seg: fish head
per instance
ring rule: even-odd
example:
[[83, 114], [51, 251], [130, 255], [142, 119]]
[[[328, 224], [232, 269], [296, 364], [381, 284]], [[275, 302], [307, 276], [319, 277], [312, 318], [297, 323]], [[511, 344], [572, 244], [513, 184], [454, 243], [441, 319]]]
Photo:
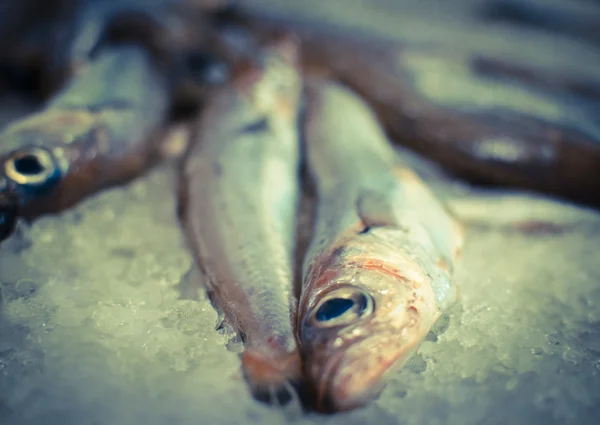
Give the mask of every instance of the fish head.
[[[86, 111], [63, 110], [50, 108], [14, 124], [3, 132], [0, 143], [8, 152], [0, 157], [0, 178], [4, 183], [4, 187], [0, 187], [0, 194], [15, 199], [20, 207], [41, 196], [45, 196], [56, 188], [68, 171], [75, 158], [87, 155], [86, 160], [91, 161], [91, 157], [106, 149], [108, 135], [105, 126], [98, 125], [97, 115]], [[86, 152], [84, 148], [95, 144], [95, 150], [90, 149]]]
[[0, 241], [4, 240], [11, 234], [15, 227], [19, 208], [34, 198], [47, 193], [53, 189], [58, 182], [61, 174], [56, 160], [51, 152], [43, 148], [33, 146], [20, 149], [9, 154], [0, 162]]
[[301, 319], [298, 329], [305, 370], [312, 387], [316, 392], [316, 409], [323, 411], [344, 411], [360, 407], [377, 398], [386, 385], [387, 377], [398, 368], [402, 366], [425, 336], [439, 315], [434, 295], [428, 282], [428, 276], [417, 267], [401, 272], [372, 264], [365, 267], [346, 269], [339, 273], [332, 273], [330, 278], [322, 274], [318, 282], [321, 288], [301, 306]]

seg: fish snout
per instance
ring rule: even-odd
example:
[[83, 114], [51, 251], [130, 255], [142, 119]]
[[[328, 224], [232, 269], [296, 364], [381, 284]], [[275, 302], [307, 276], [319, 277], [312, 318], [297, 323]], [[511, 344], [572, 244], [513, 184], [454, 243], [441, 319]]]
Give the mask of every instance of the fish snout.
[[357, 409], [369, 403], [377, 398], [385, 387], [385, 382], [382, 378], [388, 367], [384, 365], [373, 365], [374, 357], [350, 358], [343, 356], [339, 356], [330, 361], [334, 364], [329, 364], [320, 370], [314, 369], [313, 380], [316, 384], [316, 401], [315, 406], [316, 410], [325, 413], [332, 413]]
[[402, 329], [391, 328], [385, 332], [376, 329], [369, 333], [339, 346], [335, 354], [321, 352], [321, 356], [311, 356], [306, 358], [306, 367], [316, 393], [316, 409], [325, 412], [347, 411], [362, 407], [377, 398], [386, 386], [390, 376], [405, 364], [415, 350], [424, 335], [417, 327], [406, 326]]

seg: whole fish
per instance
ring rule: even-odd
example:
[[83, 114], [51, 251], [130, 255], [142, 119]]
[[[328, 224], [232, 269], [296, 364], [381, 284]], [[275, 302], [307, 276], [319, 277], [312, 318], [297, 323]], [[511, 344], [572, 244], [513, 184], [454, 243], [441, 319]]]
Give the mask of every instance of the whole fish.
[[164, 133], [169, 104], [170, 90], [167, 80], [147, 50], [133, 45], [121, 45], [104, 48], [82, 74], [72, 80], [67, 87], [54, 96], [42, 110], [10, 125], [0, 133], [0, 234], [7, 236], [17, 216], [32, 219], [42, 214], [58, 211], [71, 206], [83, 198], [103, 188], [137, 176], [160, 158], [160, 142]]
[[[509, 69], [527, 69], [505, 79], [479, 66], [485, 56], [455, 53], [452, 49], [413, 46], [375, 36], [362, 36], [340, 28], [307, 23], [298, 23], [298, 19], [279, 19], [248, 7], [222, 13], [221, 19], [236, 24], [256, 37], [284, 27], [296, 33], [302, 42], [302, 60], [305, 72], [325, 75], [350, 87], [368, 101], [392, 139], [437, 162], [448, 170], [473, 182], [525, 188], [600, 207], [600, 123], [597, 118], [600, 107], [600, 98], [589, 93], [598, 92], [600, 85], [598, 81], [550, 70], [538, 70], [531, 66], [508, 65]], [[540, 74], [542, 82], [527, 77]]]
[[393, 368], [401, 366], [424, 338], [438, 318], [457, 299], [458, 289], [452, 278], [455, 261], [463, 244], [463, 229], [411, 169], [402, 167], [375, 116], [361, 98], [340, 84], [314, 79], [307, 83], [308, 99], [305, 127], [306, 147], [308, 166], [315, 183], [318, 203], [312, 240], [304, 260], [303, 281], [297, 316], [297, 329], [305, 370], [316, 394], [316, 409], [326, 411], [349, 410], [363, 405], [376, 397], [384, 387], [386, 377]]
[[243, 372], [254, 394], [259, 398], [290, 395], [289, 384], [298, 381], [301, 368], [293, 331], [290, 309], [295, 303], [293, 293], [293, 270], [295, 219], [298, 196], [299, 141], [296, 122], [300, 99], [301, 81], [296, 62], [297, 48], [295, 41], [284, 37], [267, 45], [261, 53], [258, 65], [247, 67], [234, 78], [232, 83], [209, 100], [186, 158], [181, 181], [179, 209], [186, 237], [199, 265], [207, 277], [207, 288], [213, 303], [244, 342], [244, 351], [241, 356]]

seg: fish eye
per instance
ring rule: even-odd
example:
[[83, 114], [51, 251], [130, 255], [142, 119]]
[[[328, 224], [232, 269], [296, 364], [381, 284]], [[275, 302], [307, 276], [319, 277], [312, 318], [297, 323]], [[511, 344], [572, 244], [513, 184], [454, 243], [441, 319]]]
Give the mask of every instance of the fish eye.
[[40, 148], [32, 148], [16, 152], [4, 162], [4, 170], [6, 177], [23, 188], [36, 191], [45, 190], [51, 188], [58, 179], [60, 172], [50, 152]]
[[315, 314], [315, 319], [320, 322], [324, 321], [328, 321], [336, 318], [340, 316], [353, 307], [355, 303], [352, 299], [339, 298], [335, 298], [326, 301], [317, 311]]
[[372, 297], [363, 290], [356, 288], [344, 288], [328, 293], [326, 297], [322, 299], [315, 309], [311, 317], [311, 325], [319, 327], [331, 327], [350, 324], [365, 316], [373, 313], [374, 307], [374, 303]]

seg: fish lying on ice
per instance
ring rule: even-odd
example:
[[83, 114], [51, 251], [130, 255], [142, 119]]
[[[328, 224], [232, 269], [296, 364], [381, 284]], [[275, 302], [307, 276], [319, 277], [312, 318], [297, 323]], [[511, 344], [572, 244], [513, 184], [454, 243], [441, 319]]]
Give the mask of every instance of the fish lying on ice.
[[457, 299], [458, 287], [452, 280], [454, 265], [463, 244], [463, 228], [412, 171], [399, 165], [397, 157], [373, 113], [361, 99], [343, 86], [320, 79], [313, 79], [307, 83], [308, 101], [305, 125], [305, 140], [308, 166], [315, 183], [318, 202], [314, 232], [303, 264], [303, 284], [299, 301], [297, 329], [305, 370], [316, 394], [316, 409], [327, 411], [347, 410], [364, 405], [378, 395], [385, 384], [385, 377], [395, 367], [401, 366], [424, 338], [438, 318]]
[[179, 211], [188, 243], [207, 279], [207, 288], [213, 303], [223, 314], [226, 321], [241, 337], [245, 347], [241, 357], [243, 372], [256, 397], [268, 399], [289, 392], [289, 384], [299, 380], [301, 371], [299, 355], [292, 328], [291, 309], [295, 304], [292, 288], [296, 211], [299, 194], [298, 170], [299, 166], [299, 146], [297, 120], [302, 82], [297, 65], [297, 46], [294, 39], [284, 37], [267, 45], [262, 52], [257, 66], [251, 65], [234, 77], [232, 82], [207, 101], [207, 108], [201, 116], [197, 133], [186, 156], [181, 178]]

